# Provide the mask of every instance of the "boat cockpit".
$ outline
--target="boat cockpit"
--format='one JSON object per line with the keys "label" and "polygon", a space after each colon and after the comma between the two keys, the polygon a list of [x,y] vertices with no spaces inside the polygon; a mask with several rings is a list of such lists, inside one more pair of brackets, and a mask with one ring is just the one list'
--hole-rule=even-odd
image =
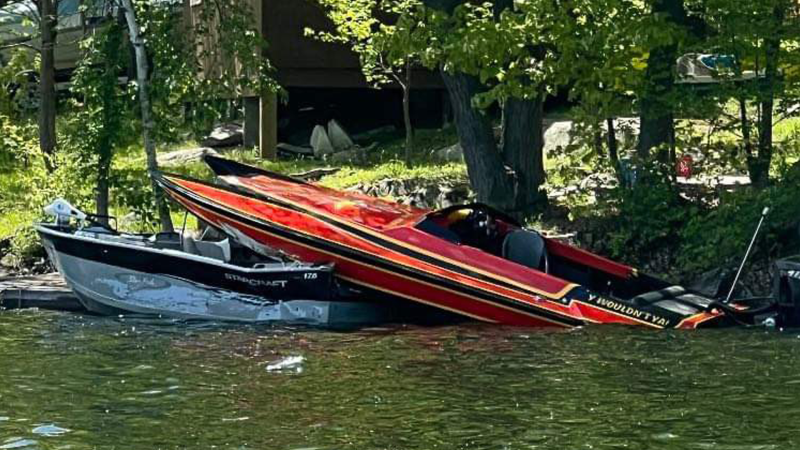
{"label": "boat cockpit", "polygon": [[480,204],[470,204],[450,207],[431,213],[415,227],[419,230],[458,245],[468,245],[490,254],[569,282],[581,285],[597,293],[619,299],[632,299],[638,296],[670,288],[672,284],[646,275],[640,274],[634,269],[572,246],[545,237],[536,231],[522,227],[515,219],[486,205]]}

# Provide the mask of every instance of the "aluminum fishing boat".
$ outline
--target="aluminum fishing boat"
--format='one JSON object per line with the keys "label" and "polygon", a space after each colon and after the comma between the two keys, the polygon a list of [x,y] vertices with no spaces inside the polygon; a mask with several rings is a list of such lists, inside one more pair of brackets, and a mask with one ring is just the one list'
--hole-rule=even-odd
{"label": "aluminum fishing boat", "polygon": [[[157,315],[183,319],[206,319],[227,321],[304,323],[318,325],[342,325],[375,322],[383,319],[373,305],[350,302],[332,302],[335,290],[332,265],[280,261],[257,255],[227,238],[219,240],[197,239],[176,233],[141,235],[118,233],[60,200],[46,209],[58,219],[52,224],[38,224],[36,228],[51,260],[86,308],[90,311],[104,315],[133,314]],[[67,222],[69,218],[79,220],[84,226],[74,226]]]}
{"label": "aluminum fishing boat", "polygon": [[482,321],[514,325],[572,327],[597,323],[617,323],[660,328],[691,328],[760,323],[774,313],[774,304],[760,300],[724,302],[638,272],[633,268],[552,239],[520,226],[514,219],[483,204],[455,206],[438,211],[418,209],[351,192],[341,192],[216,157],[206,157],[206,161],[223,184],[204,182],[176,175],[159,174],[156,179],[169,195],[185,208],[257,252],[260,247],[277,248],[303,261],[336,263],[336,276],[343,282],[371,292],[433,306]]}

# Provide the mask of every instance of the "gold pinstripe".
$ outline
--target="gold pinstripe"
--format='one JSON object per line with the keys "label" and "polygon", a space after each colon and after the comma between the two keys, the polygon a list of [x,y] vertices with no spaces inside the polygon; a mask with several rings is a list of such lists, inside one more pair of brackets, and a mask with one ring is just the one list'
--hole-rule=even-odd
{"label": "gold pinstripe", "polygon": [[[294,244],[313,250],[317,252],[323,253],[347,260],[353,263],[368,267],[382,272],[441,290],[495,307],[504,309],[512,312],[516,314],[524,315],[560,326],[565,327],[571,327],[571,326],[560,322],[525,311],[523,311],[484,300],[465,293],[461,293],[445,287],[439,286],[423,281],[419,280],[365,263],[354,260],[350,258],[293,241],[289,241]],[[467,313],[420,299],[394,291],[377,287],[364,282],[357,282],[357,283],[402,297],[407,298],[453,312],[487,322],[496,323],[496,321],[491,319]],[[282,240],[288,241],[288,239],[254,227],[231,218],[226,219],[261,233],[265,233]],[[555,314],[558,314],[573,320],[583,320],[552,310],[547,310]],[[173,196],[174,199],[188,208],[188,204],[180,198]],[[204,219],[214,223],[216,221],[204,216]],[[328,242],[334,242],[329,240],[315,236],[315,238],[324,240]],[[353,281],[353,280],[337,274],[337,276]],[[201,206],[194,205],[202,209],[206,209]],[[352,247],[347,247],[355,250],[359,250]],[[246,213],[239,210],[239,212]]]}
{"label": "gold pinstripe", "polygon": [[[537,294],[546,296],[551,299],[560,299],[568,292],[579,285],[572,283],[567,283],[565,287],[558,291],[554,292],[545,291],[516,281],[472,266],[466,265],[460,262],[426,250],[375,231],[370,228],[357,223],[348,221],[347,225],[352,226],[375,237],[377,237],[395,244],[418,252],[425,255],[480,274],[509,284],[526,291],[531,291]],[[309,210],[307,206],[288,200],[283,197],[272,195],[274,197],[282,201],[304,210]],[[341,218],[323,211],[319,211],[315,209],[315,213],[322,215],[337,222],[343,222]],[[475,280],[501,287],[485,281],[469,277]],[[237,178],[235,177],[221,177],[228,182],[227,178]],[[276,205],[269,205],[275,207],[280,207]]]}

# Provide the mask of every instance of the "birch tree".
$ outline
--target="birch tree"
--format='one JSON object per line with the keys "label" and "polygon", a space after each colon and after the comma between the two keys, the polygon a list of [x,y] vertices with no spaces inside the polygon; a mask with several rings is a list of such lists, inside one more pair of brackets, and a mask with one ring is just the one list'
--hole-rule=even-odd
{"label": "birch tree", "polygon": [[143,129],[143,138],[147,161],[147,167],[150,174],[151,184],[155,194],[158,213],[161,224],[162,231],[170,232],[174,229],[166,200],[160,188],[153,177],[154,172],[158,171],[157,154],[153,133],[154,126],[149,91],[149,69],[145,44],[132,0],[121,0],[130,40],[135,52],[137,82]]}

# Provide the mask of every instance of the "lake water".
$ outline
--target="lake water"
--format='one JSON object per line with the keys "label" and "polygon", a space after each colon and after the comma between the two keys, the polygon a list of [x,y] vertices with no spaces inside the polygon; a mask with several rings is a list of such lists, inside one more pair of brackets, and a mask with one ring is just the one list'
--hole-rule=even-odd
{"label": "lake water", "polygon": [[296,328],[177,324],[165,321],[104,318],[36,311],[0,312],[0,449],[665,449],[800,449],[800,338],[797,333],[757,330],[653,332],[649,330],[603,326],[568,331],[520,329],[476,324],[428,328],[402,326],[341,332]]}

